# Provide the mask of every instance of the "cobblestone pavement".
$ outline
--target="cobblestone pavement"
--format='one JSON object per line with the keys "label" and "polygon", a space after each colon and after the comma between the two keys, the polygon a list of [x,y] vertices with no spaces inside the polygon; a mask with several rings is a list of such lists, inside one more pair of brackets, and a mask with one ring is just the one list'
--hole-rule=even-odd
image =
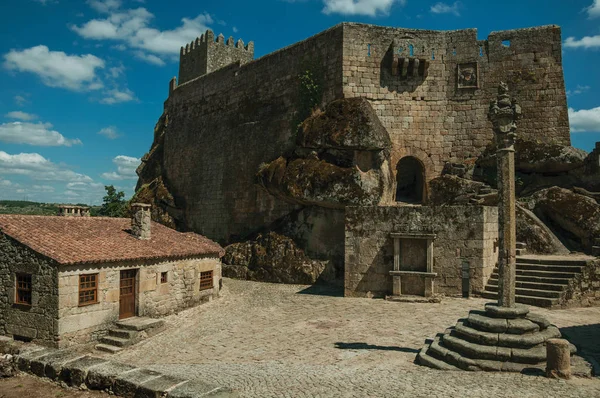
{"label": "cobblestone pavement", "polygon": [[[490,300],[447,298],[440,304],[420,304],[388,302],[382,300],[349,298],[328,295],[328,289],[294,285],[280,285],[225,279],[222,297],[209,303],[166,318],[168,330],[114,355],[114,359],[189,378],[199,378],[207,382],[231,387],[248,397],[498,397],[600,397],[600,379],[575,379],[567,382],[517,374],[450,372],[437,371],[413,364],[414,358],[426,338],[431,338],[453,325],[471,309],[480,309]],[[553,310],[534,309],[560,327],[579,327],[600,322],[600,308]]]}

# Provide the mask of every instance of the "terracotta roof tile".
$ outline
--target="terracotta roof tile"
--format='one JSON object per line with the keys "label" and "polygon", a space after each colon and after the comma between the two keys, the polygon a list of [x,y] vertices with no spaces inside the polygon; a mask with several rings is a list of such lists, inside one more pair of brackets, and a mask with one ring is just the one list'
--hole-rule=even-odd
{"label": "terracotta roof tile", "polygon": [[62,264],[71,264],[113,262],[119,261],[179,258],[209,255],[222,256],[224,252],[221,246],[205,237],[194,233],[182,233],[169,228],[155,222],[151,223],[151,240],[140,240],[130,234],[131,220],[126,218],[38,216],[10,215],[0,215],[0,231],[45,256],[53,259]]}

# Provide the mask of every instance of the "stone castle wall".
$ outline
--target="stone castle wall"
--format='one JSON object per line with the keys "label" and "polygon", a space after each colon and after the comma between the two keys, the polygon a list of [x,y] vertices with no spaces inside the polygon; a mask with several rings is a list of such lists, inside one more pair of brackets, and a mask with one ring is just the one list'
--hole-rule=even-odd
{"label": "stone castle wall", "polygon": [[[18,339],[30,340],[36,343],[49,346],[56,346],[58,341],[58,275],[56,264],[8,237],[0,232],[0,293],[0,334],[14,337]],[[15,278],[17,273],[32,274],[32,306],[15,305]]]}
{"label": "stone castle wall", "polygon": [[[59,295],[58,302],[58,332],[60,336],[60,346],[67,346],[73,343],[85,343],[96,340],[106,334],[107,330],[119,319],[119,297],[120,271],[124,269],[138,269],[137,281],[136,312],[138,316],[160,317],[191,307],[218,295],[221,276],[221,264],[217,258],[204,258],[173,261],[165,261],[143,266],[139,264],[126,262],[106,264],[94,266],[62,266],[58,278]],[[98,303],[84,306],[78,306],[79,275],[98,273]],[[213,270],[213,289],[199,290],[200,272]],[[161,272],[167,272],[167,282],[163,284],[160,279]]]}
{"label": "stone castle wall", "polygon": [[241,66],[234,64],[178,86],[164,104],[169,121],[164,141],[164,178],[179,207],[184,210],[187,228],[223,243],[267,225],[292,211],[295,207],[274,198],[253,183],[260,164],[272,161],[294,147],[295,136],[292,132],[300,121],[299,116],[302,100],[298,76],[310,69],[319,69],[322,73],[324,103],[341,96],[342,28],[336,27],[311,38]]}
{"label": "stone castle wall", "polygon": [[[169,121],[164,140],[163,178],[185,218],[184,223],[187,228],[224,243],[242,239],[248,234],[269,225],[297,208],[269,195],[255,185],[255,175],[261,164],[270,162],[294,148],[295,131],[303,112],[303,96],[298,77],[310,69],[323,87],[322,105],[339,98],[362,96],[370,101],[393,141],[390,163],[396,173],[396,163],[406,155],[415,156],[424,165],[426,181],[438,176],[446,162],[477,156],[492,139],[491,125],[487,118],[489,102],[495,96],[499,80],[506,80],[523,108],[524,118],[519,124],[519,136],[528,139],[566,144],[570,142],[565,90],[562,71],[560,28],[553,26],[492,33],[486,41],[478,41],[476,30],[445,32],[389,28],[350,23],[344,23],[301,42],[245,64],[234,63],[190,81],[190,76],[179,76],[182,83],[174,89],[165,103],[165,112]],[[392,71],[394,59],[405,58],[420,59],[421,69],[414,70],[415,78],[406,78]],[[462,70],[469,66],[476,68],[479,88],[458,88],[458,65]]]}
{"label": "stone castle wall", "polygon": [[434,293],[457,295],[462,293],[462,262],[469,263],[470,285],[471,292],[481,292],[494,269],[498,256],[498,251],[494,243],[498,240],[498,218],[497,208],[485,206],[423,206],[419,207],[407,206],[381,207],[350,207],[346,209],[345,253],[345,296],[354,297],[380,297],[392,294],[392,276],[388,273],[393,270],[394,252],[392,233],[404,233],[435,234],[436,238],[433,243],[433,272],[439,274],[434,281]]}
{"label": "stone castle wall", "polygon": [[[506,81],[523,109],[524,118],[519,123],[519,137],[528,140],[570,145],[568,117],[561,54],[561,32],[558,26],[550,26],[492,33],[486,41],[478,41],[476,29],[447,32],[390,28],[358,24],[344,24],[343,91],[345,97],[363,96],[369,99],[390,135],[394,146],[391,163],[395,165],[400,158],[408,155],[417,157],[425,167],[427,180],[439,176],[446,162],[477,156],[493,138],[491,125],[487,118],[490,100],[496,97],[499,81]],[[412,58],[418,58],[429,63],[426,77],[404,79],[391,73],[390,47],[394,40],[393,50],[398,56]],[[477,63],[479,88],[458,88],[458,66]]]}

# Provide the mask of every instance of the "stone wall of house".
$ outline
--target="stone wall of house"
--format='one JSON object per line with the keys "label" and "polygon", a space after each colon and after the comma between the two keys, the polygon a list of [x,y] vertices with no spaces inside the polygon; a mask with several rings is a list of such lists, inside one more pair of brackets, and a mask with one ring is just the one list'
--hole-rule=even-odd
{"label": "stone wall of house", "polygon": [[[478,40],[476,29],[443,32],[383,27],[359,24],[344,24],[343,75],[343,93],[345,97],[361,96],[369,99],[390,135],[394,146],[392,153],[392,166],[405,156],[415,156],[425,165],[426,180],[439,176],[446,162],[476,157],[493,138],[491,124],[487,119],[490,100],[495,98],[500,80],[508,82],[512,94],[522,106],[524,118],[519,123],[519,136],[527,140],[570,145],[568,114],[562,65],[561,44],[561,29],[556,25],[491,33],[487,40]],[[428,63],[425,76],[405,77],[392,73],[392,60],[394,56],[402,58],[418,58],[421,64]],[[459,88],[458,79],[459,68],[476,66],[478,77],[478,88]]]}
{"label": "stone wall of house", "polygon": [[[74,343],[85,343],[95,340],[104,335],[119,317],[119,299],[120,271],[127,269],[138,269],[137,278],[136,312],[138,316],[158,317],[168,315],[216,297],[219,292],[221,276],[221,264],[219,259],[211,257],[206,258],[156,262],[141,266],[137,263],[126,262],[79,266],[62,266],[58,276],[59,295],[58,304],[58,332],[60,336],[60,345],[65,346]],[[82,306],[78,306],[79,275],[98,273],[98,303]],[[213,289],[199,290],[200,272],[213,270]],[[161,283],[161,272],[167,272],[167,283]]]}
{"label": "stone wall of house", "polygon": [[600,258],[589,262],[587,266],[583,269],[581,274],[577,274],[575,278],[571,279],[566,295],[561,298],[558,305],[563,308],[598,306],[600,305]]}
{"label": "stone wall of house", "polygon": [[[58,272],[54,262],[36,253],[0,232],[0,334],[20,339],[29,340],[46,346],[56,346],[58,339]],[[16,273],[32,274],[32,303],[30,307],[15,304],[16,290]]]}
{"label": "stone wall of house", "polygon": [[392,294],[392,277],[388,274],[393,268],[394,248],[391,233],[415,233],[436,235],[433,245],[433,272],[438,274],[434,284],[434,292],[449,295],[462,294],[462,263],[468,262],[470,270],[470,287],[472,292],[482,291],[497,262],[498,253],[494,246],[498,236],[497,208],[485,206],[457,206],[429,207],[398,206],[396,207],[351,207],[346,209],[345,231],[345,296],[356,297],[380,297]]}

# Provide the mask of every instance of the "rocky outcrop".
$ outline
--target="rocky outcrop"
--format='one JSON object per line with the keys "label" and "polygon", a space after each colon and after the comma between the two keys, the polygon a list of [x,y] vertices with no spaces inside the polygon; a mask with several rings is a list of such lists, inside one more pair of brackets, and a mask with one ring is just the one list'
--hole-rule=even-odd
{"label": "rocky outcrop", "polygon": [[389,160],[390,138],[369,102],[363,98],[353,98],[333,101],[322,111],[316,111],[302,123],[297,135],[297,146],[292,154],[285,155],[267,164],[262,164],[257,173],[257,183],[272,195],[291,203],[299,205],[341,209],[347,206],[371,206],[379,204],[385,197],[390,196],[393,185]]}
{"label": "rocky outcrop", "polygon": [[[584,167],[584,162],[587,156],[587,152],[583,150],[569,146],[565,146],[517,139],[515,143],[515,170],[518,172],[529,173],[550,174],[563,173]],[[496,155],[497,147],[494,143],[487,147],[477,161],[477,165],[481,167],[496,167]]]}
{"label": "rocky outcrop", "polygon": [[429,186],[429,198],[428,203],[435,206],[444,205],[449,205],[468,204],[472,198],[474,198],[485,185],[484,183],[478,182],[452,175],[444,175],[430,181]]}
{"label": "rocky outcrop", "polygon": [[557,254],[566,255],[570,252],[551,231],[535,214],[519,205],[516,206],[516,225],[517,241],[526,244],[528,252],[535,254]]}
{"label": "rocky outcrop", "polygon": [[529,205],[539,217],[549,222],[557,229],[561,231],[563,237],[578,245],[577,249],[581,249],[589,253],[594,243],[594,239],[600,237],[600,206],[593,198],[578,194],[566,189],[558,187],[553,187],[535,193],[529,200]]}
{"label": "rocky outcrop", "polygon": [[230,245],[225,248],[225,255],[223,259],[223,276],[234,278],[279,283],[312,284],[321,278],[327,280],[333,279],[333,275],[323,275],[327,268],[327,261],[319,261],[308,258],[302,249],[298,248],[292,239],[273,232],[268,232],[257,236],[254,240]]}
{"label": "rocky outcrop", "polygon": [[130,203],[144,203],[151,204],[151,216],[153,220],[171,228],[175,229],[182,224],[182,212],[176,207],[174,198],[164,184],[162,177],[158,177],[148,184],[144,184],[138,188]]}
{"label": "rocky outcrop", "polygon": [[364,150],[369,151],[387,149],[391,148],[391,141],[388,134],[368,100],[362,97],[331,101],[327,106],[324,112],[316,112],[303,122],[297,138],[297,144],[303,148],[328,149],[333,148],[351,150]]}
{"label": "rocky outcrop", "polygon": [[341,167],[318,158],[315,153],[314,157],[305,159],[301,158],[289,159],[281,157],[262,168],[257,175],[258,183],[274,196],[293,203],[303,205],[315,205],[333,208],[343,208],[350,205],[361,206],[369,206],[378,204],[382,197],[384,188],[379,174],[375,169],[363,173],[356,167]]}

